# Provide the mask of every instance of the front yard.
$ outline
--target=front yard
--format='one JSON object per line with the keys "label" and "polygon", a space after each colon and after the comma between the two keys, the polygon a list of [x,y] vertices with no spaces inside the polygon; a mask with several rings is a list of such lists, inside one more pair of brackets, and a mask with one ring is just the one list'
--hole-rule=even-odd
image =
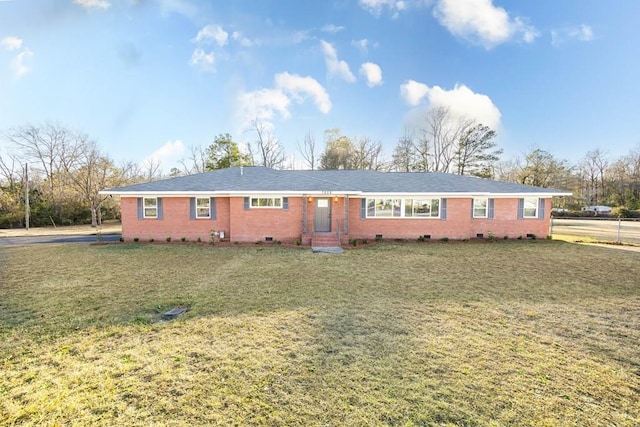
{"label": "front yard", "polygon": [[[314,255],[307,249],[277,247],[220,247],[155,244],[67,245],[0,247],[0,424],[207,425],[530,425],[631,426],[640,424],[640,285],[638,279],[639,253],[545,241],[503,241],[492,243],[383,243],[337,255]],[[158,322],[162,313],[179,305],[190,310],[175,321]]]}

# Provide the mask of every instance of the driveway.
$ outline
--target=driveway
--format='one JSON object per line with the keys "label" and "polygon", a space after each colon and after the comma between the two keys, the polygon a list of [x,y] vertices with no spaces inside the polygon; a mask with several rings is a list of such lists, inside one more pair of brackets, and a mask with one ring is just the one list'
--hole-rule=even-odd
{"label": "driveway", "polygon": [[[12,237],[0,237],[0,246],[15,245],[42,244],[57,243],[93,243],[97,242],[97,237],[94,235],[59,235],[55,236],[34,236]],[[109,234],[101,236],[102,242],[118,242],[121,236],[120,234]]]}

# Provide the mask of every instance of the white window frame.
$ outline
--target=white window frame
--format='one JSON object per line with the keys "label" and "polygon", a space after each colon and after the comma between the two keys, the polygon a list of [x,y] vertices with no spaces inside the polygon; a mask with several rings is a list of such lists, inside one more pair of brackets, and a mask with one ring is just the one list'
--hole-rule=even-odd
{"label": "white window frame", "polygon": [[[489,203],[488,198],[473,198],[473,218],[488,218]],[[484,203],[484,207],[476,205],[477,202],[482,202]],[[482,215],[476,213],[480,210],[484,210],[484,214]]]}
{"label": "white window frame", "polygon": [[[156,219],[158,218],[158,198],[147,197],[143,197],[143,218]],[[153,210],[151,209],[155,210],[155,214],[153,215],[147,214],[147,210]],[[147,201],[153,201],[153,202],[152,206],[151,204],[147,205]]]}
{"label": "white window frame", "polygon": [[[195,215],[196,219],[210,219],[211,217],[211,198],[209,197],[196,197],[195,204]],[[206,200],[206,207],[207,211],[206,216],[204,215],[200,215],[200,209],[205,209],[205,207],[203,206],[199,206],[198,201],[201,200]]]}
{"label": "white window frame", "polygon": [[[408,198],[390,196],[392,197],[378,197],[366,198],[366,218],[377,219],[436,219],[440,218],[441,198],[417,197]],[[429,215],[413,215],[414,207],[416,201],[424,202],[425,201],[429,201],[430,210],[429,211]],[[390,203],[391,207],[390,215],[382,216],[376,215],[381,201],[383,201],[385,205]],[[434,210],[432,210],[433,204],[437,200],[438,209],[435,216],[434,214],[433,216]],[[406,209],[410,207],[412,215],[408,216],[406,214]],[[373,215],[369,214],[373,209]],[[411,202],[411,207],[407,204]]]}
{"label": "white window frame", "polygon": [[[539,198],[535,197],[524,197],[523,200],[523,210],[522,214],[523,218],[537,218],[538,216]],[[533,208],[533,214],[527,214],[527,210],[531,211]],[[533,204],[533,207],[530,206]]]}
{"label": "white window frame", "polygon": [[[283,209],[283,197],[250,197],[250,201],[249,205],[251,209]],[[271,200],[271,205],[260,205],[260,200]],[[254,200],[257,201],[254,205]]]}

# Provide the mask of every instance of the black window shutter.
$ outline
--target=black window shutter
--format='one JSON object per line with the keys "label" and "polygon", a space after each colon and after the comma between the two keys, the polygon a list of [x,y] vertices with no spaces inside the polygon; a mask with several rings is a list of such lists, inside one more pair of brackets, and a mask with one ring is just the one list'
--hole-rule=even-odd
{"label": "black window shutter", "polygon": [[248,197],[244,197],[244,210],[249,210],[250,206],[250,198]]}
{"label": "black window shutter", "polygon": [[489,199],[488,200],[488,212],[487,212],[489,220],[490,219],[494,219],[494,200],[495,199],[491,198]]}
{"label": "black window shutter", "polygon": [[163,218],[163,213],[162,198],[157,198],[157,219],[162,220]]}
{"label": "black window shutter", "polygon": [[447,199],[443,198],[440,202],[441,218],[442,220],[446,220],[447,216]]}
{"label": "black window shutter", "polygon": [[196,198],[194,197],[192,198],[190,198],[190,220],[192,220],[196,219]]}
{"label": "black window shutter", "polygon": [[217,216],[216,207],[216,199],[215,197],[211,197],[210,200],[210,219],[212,220],[216,220],[216,214]]}
{"label": "black window shutter", "polygon": [[545,200],[544,198],[540,198],[538,204],[538,218],[540,219],[544,219],[545,217]]}
{"label": "black window shutter", "polygon": [[367,206],[367,202],[365,198],[361,199],[361,211],[360,218],[362,219],[366,219]]}
{"label": "black window shutter", "polygon": [[474,216],[474,203],[475,199],[472,198],[471,201],[471,217],[473,220]]}
{"label": "black window shutter", "polygon": [[288,197],[283,197],[282,202],[283,208],[284,210],[288,210],[289,206],[288,202]]}

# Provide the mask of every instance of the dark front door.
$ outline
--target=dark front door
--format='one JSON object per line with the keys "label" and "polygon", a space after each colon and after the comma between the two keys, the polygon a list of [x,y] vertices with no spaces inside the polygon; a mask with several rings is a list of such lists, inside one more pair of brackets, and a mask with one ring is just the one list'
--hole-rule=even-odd
{"label": "dark front door", "polygon": [[316,201],[314,223],[314,232],[331,232],[331,198],[317,198]]}

